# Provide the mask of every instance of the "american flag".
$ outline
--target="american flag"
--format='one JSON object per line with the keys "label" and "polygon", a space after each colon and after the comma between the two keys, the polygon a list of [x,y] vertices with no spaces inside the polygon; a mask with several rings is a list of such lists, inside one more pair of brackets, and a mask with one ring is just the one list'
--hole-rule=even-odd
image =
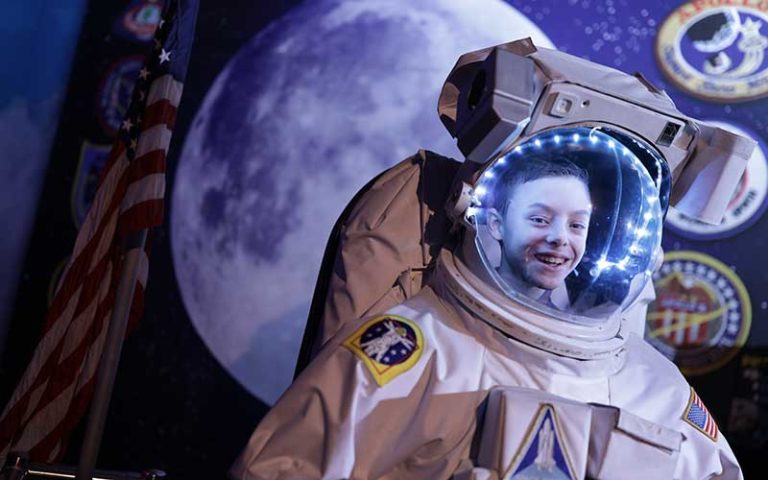
{"label": "american flag", "polygon": [[47,315],[41,339],[25,372],[0,417],[0,462],[11,450],[29,452],[31,460],[49,462],[58,460],[65,452],[67,438],[84,414],[91,397],[122,266],[131,263],[139,265],[129,323],[134,325],[141,313],[148,270],[148,249],[143,243],[132,246],[132,240],[146,229],[163,223],[166,157],[181,95],[192,43],[197,11],[197,0],[169,0],[157,29],[152,50],[139,74],[129,108],[113,145],[91,208],[77,236],[73,251]]}
{"label": "american flag", "polygon": [[684,420],[695,428],[703,433],[713,441],[717,441],[719,430],[714,420],[701,400],[691,386],[689,402],[683,417]]}

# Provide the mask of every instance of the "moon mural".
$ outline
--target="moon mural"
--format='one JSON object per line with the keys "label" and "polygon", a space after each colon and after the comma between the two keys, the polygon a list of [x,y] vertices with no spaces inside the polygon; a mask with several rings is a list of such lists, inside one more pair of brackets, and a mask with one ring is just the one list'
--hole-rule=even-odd
{"label": "moon mural", "polygon": [[551,43],[528,18],[499,0],[444,0],[427,2],[356,0],[324,0],[304,3],[259,33],[231,59],[211,88],[190,129],[179,162],[171,204],[171,238],[175,270],[186,307],[194,325],[213,355],[243,386],[265,402],[273,403],[290,383],[324,247],[334,221],[357,190],[379,172],[423,148],[462,158],[436,114],[437,97],[446,75],[461,53],[530,35],[537,45],[551,47]]}

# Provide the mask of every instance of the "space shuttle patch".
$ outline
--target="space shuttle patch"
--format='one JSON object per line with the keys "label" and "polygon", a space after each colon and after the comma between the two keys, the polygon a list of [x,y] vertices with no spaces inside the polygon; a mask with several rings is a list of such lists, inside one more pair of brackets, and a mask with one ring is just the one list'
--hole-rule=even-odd
{"label": "space shuttle patch", "polygon": [[384,385],[402,373],[408,370],[419,360],[424,348],[424,342],[422,333],[417,324],[403,317],[395,315],[382,315],[367,321],[346,340],[342,344],[354,353],[365,365],[379,386]]}
{"label": "space shuttle patch", "polygon": [[539,408],[536,416],[532,422],[524,439],[510,466],[502,477],[512,480],[538,479],[557,480],[574,480],[578,479],[563,441],[562,431],[558,421],[555,409],[551,405],[545,404]]}
{"label": "space shuttle patch", "polygon": [[717,442],[719,431],[714,419],[708,411],[704,404],[691,386],[689,400],[682,418],[684,421],[708,437],[714,442]]}

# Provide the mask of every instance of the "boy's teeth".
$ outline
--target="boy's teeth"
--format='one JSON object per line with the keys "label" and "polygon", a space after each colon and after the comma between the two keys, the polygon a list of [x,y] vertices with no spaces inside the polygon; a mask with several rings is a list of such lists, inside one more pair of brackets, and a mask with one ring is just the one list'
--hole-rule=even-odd
{"label": "boy's teeth", "polygon": [[538,257],[542,262],[553,265],[559,265],[565,262],[561,258],[542,255],[538,256]]}

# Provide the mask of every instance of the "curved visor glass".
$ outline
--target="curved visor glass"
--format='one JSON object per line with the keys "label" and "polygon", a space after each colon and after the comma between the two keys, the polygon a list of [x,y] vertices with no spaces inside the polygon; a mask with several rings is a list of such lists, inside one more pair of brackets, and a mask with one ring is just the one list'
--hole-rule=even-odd
{"label": "curved visor glass", "polygon": [[629,306],[651,277],[660,243],[663,217],[659,189],[668,179],[660,178],[666,167],[663,160],[642,142],[608,129],[576,127],[551,129],[528,139],[492,162],[484,171],[474,189],[473,206],[467,210],[467,219],[476,228],[476,245],[487,270],[506,294],[516,300],[547,313],[584,323],[607,318]]}

